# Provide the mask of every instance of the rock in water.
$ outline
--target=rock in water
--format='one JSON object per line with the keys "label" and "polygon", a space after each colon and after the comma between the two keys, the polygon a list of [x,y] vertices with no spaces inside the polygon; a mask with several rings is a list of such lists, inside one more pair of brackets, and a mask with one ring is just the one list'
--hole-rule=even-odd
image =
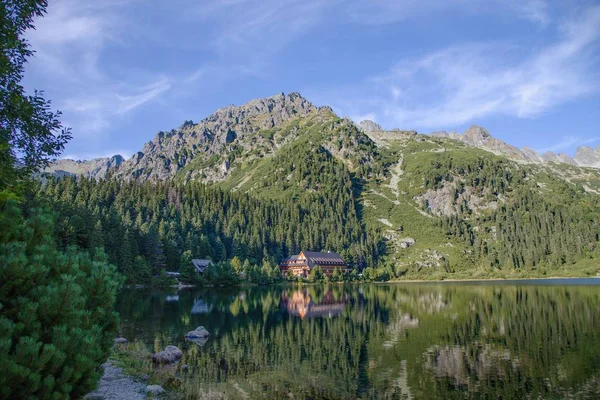
{"label": "rock in water", "polygon": [[192,338],[188,337],[185,339],[194,343],[200,347],[202,347],[207,343],[209,338],[208,337],[200,338]]}
{"label": "rock in water", "polygon": [[198,326],[194,331],[190,331],[184,336],[189,339],[202,338],[208,337],[211,334],[202,326]]}
{"label": "rock in water", "polygon": [[182,357],[183,353],[178,347],[170,345],[165,348],[166,349],[153,355],[152,358],[153,362],[157,364],[168,364],[173,363],[177,361]]}

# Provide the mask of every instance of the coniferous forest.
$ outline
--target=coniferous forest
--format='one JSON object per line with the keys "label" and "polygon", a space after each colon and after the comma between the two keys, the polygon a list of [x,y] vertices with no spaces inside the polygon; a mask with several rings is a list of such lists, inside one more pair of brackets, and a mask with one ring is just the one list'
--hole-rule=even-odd
{"label": "coniferous forest", "polygon": [[40,189],[40,197],[49,199],[59,216],[60,223],[56,225],[55,234],[62,247],[75,245],[93,252],[98,247],[103,247],[109,258],[132,283],[151,283],[152,277],[160,274],[162,270],[178,271],[187,267],[182,261],[182,254],[189,252],[197,257],[209,258],[217,262],[229,261],[236,257],[243,262],[247,260],[250,265],[262,265],[265,261],[274,265],[289,254],[296,254],[303,249],[340,249],[346,260],[358,269],[374,264],[383,249],[375,233],[371,234],[363,229],[354,209],[352,195],[345,191],[332,191],[327,199],[312,196],[294,201],[256,199],[244,194],[232,193],[194,183],[182,187],[172,183],[143,183],[93,180],[68,178],[49,182]]}

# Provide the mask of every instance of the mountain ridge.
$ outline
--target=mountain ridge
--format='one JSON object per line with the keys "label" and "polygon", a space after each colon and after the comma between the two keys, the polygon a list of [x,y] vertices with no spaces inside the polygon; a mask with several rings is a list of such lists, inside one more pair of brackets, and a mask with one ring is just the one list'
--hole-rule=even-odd
{"label": "mountain ridge", "polygon": [[[118,154],[112,157],[87,160],[76,160],[64,159],[56,160],[44,171],[57,175],[82,175],[97,179],[106,178],[110,172],[120,179],[151,180],[171,179],[178,175],[185,175],[182,179],[199,179],[206,182],[216,182],[227,179],[232,162],[222,153],[234,150],[234,142],[243,143],[244,151],[260,149],[257,154],[270,155],[285,142],[285,137],[278,143],[269,143],[270,130],[279,128],[288,121],[317,112],[330,113],[337,117],[329,106],[318,107],[296,92],[287,94],[281,93],[265,98],[254,99],[240,106],[230,105],[220,108],[199,122],[187,121],[177,128],[167,132],[159,132],[138,151],[127,160]],[[473,125],[463,133],[441,131],[431,132],[430,136],[459,141],[473,147],[485,150],[498,155],[502,155],[519,162],[538,164],[553,163],[563,163],[578,167],[600,168],[600,145],[594,149],[588,146],[578,147],[574,157],[561,153],[547,152],[540,154],[527,146],[519,148],[494,137],[483,127]],[[388,139],[397,134],[418,133],[414,131],[385,130],[371,119],[353,123],[376,142],[384,132]],[[218,155],[219,163],[215,166],[209,159]],[[198,176],[198,167],[203,170],[202,177]]]}
{"label": "mountain ridge", "polygon": [[[495,138],[484,128],[472,126],[464,134],[440,132],[429,135],[400,130],[384,131],[374,123],[357,124],[346,118],[339,118],[329,107],[317,107],[296,93],[251,101],[241,106],[227,106],[197,123],[186,121],[179,128],[159,133],[131,158],[105,173],[110,179],[102,181],[104,169],[96,169],[85,177],[98,180],[97,185],[118,192],[121,185],[134,193],[137,187],[145,188],[147,204],[162,204],[165,221],[154,220],[154,211],[121,217],[139,228],[143,237],[149,223],[164,234],[165,248],[177,243],[175,254],[187,249],[185,235],[172,242],[165,227],[174,222],[170,213],[183,205],[180,199],[189,190],[218,202],[225,194],[266,209],[272,206],[294,218],[298,225],[269,227],[261,235],[244,231],[247,221],[243,211],[235,210],[237,229],[223,225],[219,206],[205,216],[212,222],[204,228],[206,234],[216,230],[229,247],[224,258],[238,255],[237,245],[250,248],[255,261],[267,256],[277,259],[301,248],[338,250],[362,268],[375,262],[386,266],[388,276],[437,277],[455,277],[479,267],[482,274],[507,268],[511,272],[533,267],[553,274],[565,265],[578,265],[560,273],[575,271],[590,274],[600,253],[600,170],[561,162],[552,162],[530,149],[519,149]],[[262,235],[268,235],[272,253],[263,255],[261,246],[268,245]],[[87,162],[63,162],[63,168],[74,164],[81,171]],[[164,193],[152,200],[154,187]],[[202,199],[189,195],[190,206]],[[269,224],[273,216],[255,223]],[[594,149],[583,152],[592,160]],[[184,233],[190,228],[183,224],[178,230]],[[76,183],[50,183],[63,187]],[[172,256],[172,267],[180,258]]]}
{"label": "mountain ridge", "polygon": [[[488,130],[477,125],[472,125],[462,134],[455,132],[437,131],[429,133],[431,136],[450,139],[460,141],[474,147],[489,151],[495,154],[506,156],[514,160],[532,163],[537,163],[558,162],[583,167],[600,168],[600,145],[596,149],[586,146],[582,146],[577,148],[575,156],[572,157],[565,153],[556,153],[549,151],[541,154],[529,147],[518,148],[492,136]],[[363,120],[356,125],[367,133],[382,132],[395,132],[399,130],[383,130],[379,125],[372,121],[368,120]]]}

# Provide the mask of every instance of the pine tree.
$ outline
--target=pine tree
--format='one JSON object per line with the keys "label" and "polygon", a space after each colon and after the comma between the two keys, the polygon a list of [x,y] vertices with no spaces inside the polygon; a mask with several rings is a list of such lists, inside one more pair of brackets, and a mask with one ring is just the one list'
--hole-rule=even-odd
{"label": "pine tree", "polygon": [[192,262],[193,256],[192,252],[190,250],[186,250],[181,256],[180,271],[180,280],[185,283],[193,284],[197,283],[198,279],[198,274]]}
{"label": "pine tree", "polygon": [[2,207],[0,218],[0,280],[0,335],[3,339],[0,343],[0,398],[77,398],[91,390],[99,377],[96,367],[107,358],[118,323],[118,315],[112,311],[118,290],[122,281],[114,266],[107,264],[105,255],[99,250],[92,256],[71,246],[64,252],[58,251],[53,234],[53,220],[45,211],[29,210],[31,217],[25,220],[15,203],[10,202]]}

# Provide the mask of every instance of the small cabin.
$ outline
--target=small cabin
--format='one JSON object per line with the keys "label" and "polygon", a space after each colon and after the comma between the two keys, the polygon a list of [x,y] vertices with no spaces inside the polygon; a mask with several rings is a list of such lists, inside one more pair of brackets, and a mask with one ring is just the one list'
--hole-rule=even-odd
{"label": "small cabin", "polygon": [[207,267],[214,265],[212,261],[208,259],[192,259],[192,263],[197,273],[202,274],[203,274]]}
{"label": "small cabin", "polygon": [[295,276],[306,277],[314,267],[319,266],[326,275],[331,276],[337,267],[344,273],[349,272],[350,268],[346,264],[342,257],[338,254],[333,252],[315,252],[303,251],[296,255],[292,255],[281,262],[279,266],[282,273],[287,275],[290,271]]}

